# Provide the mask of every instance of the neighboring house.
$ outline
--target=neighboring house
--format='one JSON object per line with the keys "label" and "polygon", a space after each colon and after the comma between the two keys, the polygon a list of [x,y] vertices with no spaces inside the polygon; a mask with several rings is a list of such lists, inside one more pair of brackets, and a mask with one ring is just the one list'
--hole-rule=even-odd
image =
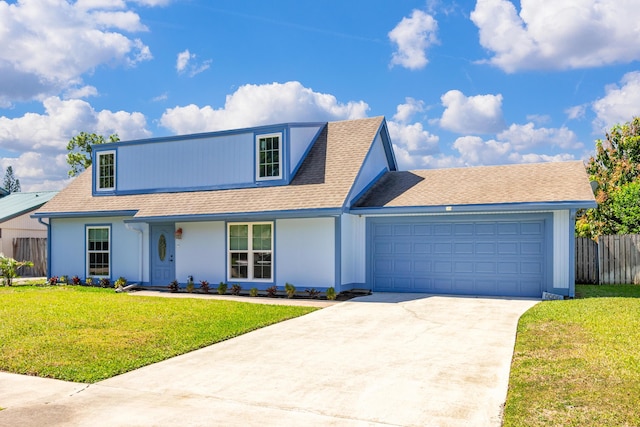
{"label": "neighboring house", "polygon": [[31,213],[42,206],[58,193],[54,191],[48,191],[44,192],[18,192],[10,194],[0,198],[0,252],[9,257],[14,257],[14,239],[21,238],[47,238],[47,227],[39,222],[38,220],[30,217]]}
{"label": "neighboring house", "polygon": [[175,278],[183,285],[188,277],[263,289],[273,285],[282,288],[287,281],[301,289],[334,287],[338,292],[360,287],[380,291],[525,296],[540,296],[543,291],[574,295],[574,225],[576,209],[594,207],[596,203],[582,162],[553,163],[399,172],[384,117],[325,123],[292,123],[200,134],[104,144],[93,148],[93,165],[33,215],[49,221],[49,274],[116,278],[121,275],[133,282],[165,286]]}

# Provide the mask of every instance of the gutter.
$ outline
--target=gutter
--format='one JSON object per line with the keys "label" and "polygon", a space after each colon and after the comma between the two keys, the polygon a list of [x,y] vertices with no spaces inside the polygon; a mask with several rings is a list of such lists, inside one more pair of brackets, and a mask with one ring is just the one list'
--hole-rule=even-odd
{"label": "gutter", "polygon": [[52,276],[51,271],[52,260],[51,241],[51,227],[50,223],[48,223],[44,222],[42,217],[37,217],[38,222],[43,225],[47,228],[47,277],[51,277]]}

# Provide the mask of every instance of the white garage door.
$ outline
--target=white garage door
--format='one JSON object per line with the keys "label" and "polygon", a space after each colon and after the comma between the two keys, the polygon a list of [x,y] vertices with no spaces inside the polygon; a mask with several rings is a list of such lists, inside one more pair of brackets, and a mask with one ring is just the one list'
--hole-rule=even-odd
{"label": "white garage door", "polygon": [[546,229],[550,221],[543,217],[522,215],[507,219],[498,219],[485,215],[466,218],[445,219],[434,217],[404,217],[370,218],[368,227],[369,251],[368,277],[374,291],[443,293],[478,295],[530,296],[540,297],[546,279],[551,277],[550,230]]}

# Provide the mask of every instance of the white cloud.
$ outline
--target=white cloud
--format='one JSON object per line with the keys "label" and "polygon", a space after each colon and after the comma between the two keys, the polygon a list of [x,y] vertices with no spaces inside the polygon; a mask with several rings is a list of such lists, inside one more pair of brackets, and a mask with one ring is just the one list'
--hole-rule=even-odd
{"label": "white cloud", "polygon": [[606,95],[592,103],[593,111],[597,114],[593,124],[597,132],[607,131],[615,124],[620,124],[628,122],[632,120],[634,116],[640,116],[640,72],[636,71],[625,74],[618,85],[613,84],[605,87]]}
{"label": "white cloud", "polygon": [[43,188],[42,184],[50,188],[59,188],[66,182],[68,166],[65,159],[67,141],[82,131],[101,134],[107,136],[116,132],[122,140],[150,137],[151,133],[146,128],[146,120],[143,114],[136,112],[113,111],[107,110],[96,111],[90,104],[82,100],[62,100],[56,96],[43,100],[44,114],[29,113],[17,118],[0,117],[0,145],[5,150],[21,154],[17,158],[9,157],[0,159],[0,166],[12,165],[24,191]]}
{"label": "white cloud", "polygon": [[77,88],[70,88],[69,90],[65,91],[64,95],[65,99],[87,98],[91,96],[97,96],[98,94],[97,88],[91,85],[88,85]]}
{"label": "white cloud", "polygon": [[239,87],[237,91],[227,97],[223,108],[215,109],[210,106],[199,107],[194,104],[167,109],[160,119],[160,124],[178,134],[184,134],[254,126],[278,122],[309,121],[328,121],[366,117],[368,106],[364,101],[341,103],[332,95],[315,92],[296,81],[259,85],[246,85]]}
{"label": "white cloud", "polygon": [[583,104],[584,105],[579,105],[570,107],[568,108],[564,111],[567,116],[568,120],[574,120],[583,118],[585,116],[586,108],[587,106]]}
{"label": "white cloud", "polygon": [[210,67],[212,60],[206,60],[201,63],[194,62],[196,59],[196,54],[192,54],[187,48],[185,51],[179,53],[177,57],[176,65],[176,69],[179,74],[185,73],[187,70],[189,76],[192,77],[206,70]]}
{"label": "white cloud", "polygon": [[40,98],[80,84],[82,75],[103,64],[133,66],[152,57],[149,48],[138,39],[133,39],[117,31],[141,31],[146,29],[135,12],[122,10],[126,5],[122,2],[85,1],[74,4],[63,0],[24,0],[13,4],[0,2],[0,46],[0,73],[3,77],[0,82],[0,103]]}
{"label": "white cloud", "polygon": [[445,109],[439,122],[441,127],[454,132],[464,134],[479,134],[494,133],[504,128],[504,122],[502,112],[502,95],[480,95],[467,97],[461,92],[457,90],[450,90],[440,98]]}
{"label": "white cloud", "polygon": [[625,63],[640,59],[640,44],[636,43],[640,36],[640,11],[635,0],[521,0],[519,13],[511,0],[478,0],[475,9],[471,14],[471,19],[479,29],[481,45],[494,54],[488,62],[508,72],[526,69],[569,69],[599,66],[616,63]]}
{"label": "white cloud", "polygon": [[437,21],[430,15],[420,10],[414,10],[409,18],[405,17],[397,24],[395,28],[388,33],[389,38],[397,47],[397,51],[392,54],[391,65],[397,65],[414,70],[424,68],[428,62],[426,55],[426,50],[431,46],[439,42],[436,35],[438,27]]}
{"label": "white cloud", "polygon": [[514,150],[519,151],[540,148],[558,147],[562,149],[580,149],[585,147],[577,139],[577,135],[572,131],[565,127],[557,128],[536,128],[532,121],[524,125],[513,124],[507,129],[501,132],[497,136],[498,140],[509,141]]}
{"label": "white cloud", "polygon": [[416,100],[408,96],[405,100],[405,104],[400,104],[397,106],[396,113],[393,117],[393,120],[402,123],[406,123],[417,113],[425,111],[425,106],[423,100]]}
{"label": "white cloud", "polygon": [[181,52],[177,55],[176,68],[176,69],[179,73],[184,72],[189,62],[192,58],[196,57],[190,53],[188,49],[184,50],[186,51]]}

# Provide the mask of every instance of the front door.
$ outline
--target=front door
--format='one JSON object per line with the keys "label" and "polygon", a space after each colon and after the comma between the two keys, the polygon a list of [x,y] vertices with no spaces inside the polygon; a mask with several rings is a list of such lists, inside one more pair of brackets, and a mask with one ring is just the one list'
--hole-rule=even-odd
{"label": "front door", "polygon": [[151,227],[151,284],[155,286],[167,285],[175,279],[175,251],[174,228],[174,224],[153,224]]}

